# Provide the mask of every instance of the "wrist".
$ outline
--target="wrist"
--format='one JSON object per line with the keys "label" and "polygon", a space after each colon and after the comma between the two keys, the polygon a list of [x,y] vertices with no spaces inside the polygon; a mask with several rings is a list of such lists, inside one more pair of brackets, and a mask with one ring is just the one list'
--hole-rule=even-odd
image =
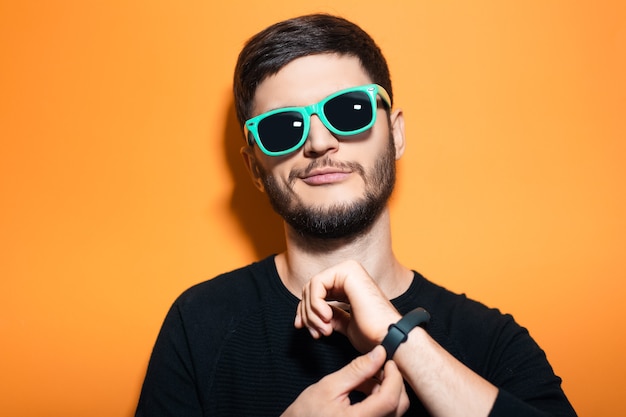
{"label": "wrist", "polygon": [[423,308],[419,307],[408,313],[399,320],[389,326],[388,331],[381,343],[387,352],[387,360],[391,360],[399,346],[407,340],[410,332],[417,327],[427,324],[430,319],[430,314]]}
{"label": "wrist", "polygon": [[376,333],[379,335],[374,339],[376,345],[377,344],[383,345],[382,343],[389,331],[390,326],[395,324],[402,319],[402,315],[396,311],[395,311],[383,320],[381,320],[381,324],[379,329]]}

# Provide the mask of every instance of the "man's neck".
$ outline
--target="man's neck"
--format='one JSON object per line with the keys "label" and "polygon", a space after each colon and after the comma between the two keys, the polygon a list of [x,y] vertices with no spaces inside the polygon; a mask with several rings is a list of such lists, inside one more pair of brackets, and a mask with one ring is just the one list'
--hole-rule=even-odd
{"label": "man's neck", "polygon": [[363,266],[377,283],[381,289],[390,299],[398,296],[406,290],[411,282],[413,274],[410,270],[399,263],[392,250],[388,207],[379,217],[366,232],[356,237],[343,239],[314,239],[300,235],[288,226],[286,226],[286,242],[287,250],[276,257],[276,265],[281,279],[286,287],[295,295],[300,297],[303,286],[316,274],[330,267],[347,260],[355,260]]}

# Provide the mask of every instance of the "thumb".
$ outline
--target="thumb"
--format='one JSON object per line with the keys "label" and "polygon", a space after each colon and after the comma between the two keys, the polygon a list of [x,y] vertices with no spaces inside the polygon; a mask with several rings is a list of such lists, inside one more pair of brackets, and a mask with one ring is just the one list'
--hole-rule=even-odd
{"label": "thumb", "polygon": [[374,377],[382,368],[385,362],[386,356],[384,348],[380,344],[367,354],[359,356],[343,368],[336,372],[325,377],[331,379],[333,383],[340,387],[343,392],[348,392]]}
{"label": "thumb", "polygon": [[346,311],[334,305],[330,305],[333,311],[333,315],[331,320],[331,324],[333,329],[333,331],[337,331],[343,335],[347,336],[348,329],[351,319],[351,315]]}

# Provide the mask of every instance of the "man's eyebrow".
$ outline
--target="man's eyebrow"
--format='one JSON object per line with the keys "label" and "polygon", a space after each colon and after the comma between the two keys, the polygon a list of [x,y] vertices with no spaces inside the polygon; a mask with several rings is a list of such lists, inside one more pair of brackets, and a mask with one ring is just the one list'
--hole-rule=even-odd
{"label": "man's eyebrow", "polygon": [[[258,115],[259,115],[270,112],[276,110],[291,108],[297,109],[304,108],[311,105],[310,103],[309,105],[299,106],[295,105],[279,106],[273,107],[265,111],[258,113]],[[311,103],[314,104],[316,103]]]}

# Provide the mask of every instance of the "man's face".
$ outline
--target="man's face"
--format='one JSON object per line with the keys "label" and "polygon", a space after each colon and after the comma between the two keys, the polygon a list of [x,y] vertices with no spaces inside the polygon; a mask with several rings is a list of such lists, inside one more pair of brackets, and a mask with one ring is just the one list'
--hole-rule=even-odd
{"label": "man's face", "polygon": [[[274,208],[296,232],[308,236],[322,238],[344,238],[358,235],[366,230],[376,219],[385,207],[395,182],[396,142],[392,133],[387,115],[381,107],[378,111],[376,123],[371,129],[358,135],[345,137],[335,136],[324,126],[316,115],[311,116],[311,127],[305,146],[290,154],[279,157],[271,157],[264,154],[257,147],[253,150],[258,170],[258,177]],[[290,63],[275,75],[264,80],[257,89],[253,106],[253,115],[284,107],[310,105],[339,90],[372,83],[355,57],[324,54],[300,58]]]}

